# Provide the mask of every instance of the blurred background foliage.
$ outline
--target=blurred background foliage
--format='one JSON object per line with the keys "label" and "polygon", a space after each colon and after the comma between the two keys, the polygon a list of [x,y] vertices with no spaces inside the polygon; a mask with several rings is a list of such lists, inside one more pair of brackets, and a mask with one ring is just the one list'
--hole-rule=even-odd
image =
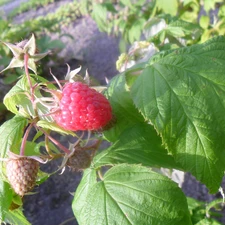
{"label": "blurred background foliage", "polygon": [[[100,31],[105,32],[109,35],[119,36],[121,53],[125,53],[120,57],[120,61],[117,65],[119,70],[124,61],[134,60],[135,62],[142,58],[146,57],[149,47],[153,47],[158,51],[166,49],[171,49],[203,42],[212,37],[218,35],[223,35],[225,31],[225,3],[221,0],[108,0],[79,0],[66,3],[66,7],[62,4],[55,12],[29,19],[19,24],[14,21],[19,14],[42,7],[58,1],[54,0],[30,0],[19,4],[21,5],[6,15],[1,11],[0,24],[0,41],[15,43],[21,41],[21,38],[28,38],[33,32],[38,40],[38,49],[42,52],[51,49],[53,54],[46,58],[43,67],[51,60],[55,61],[59,60],[54,54],[62,50],[65,45],[60,38],[52,41],[51,34],[56,33],[60,34],[62,26],[68,26],[70,23],[83,16],[91,16],[97,24]],[[4,45],[0,45],[0,68],[4,68],[9,63],[11,55],[9,51]],[[20,70],[8,71],[4,73],[4,82],[8,84],[14,82],[20,74]],[[6,4],[10,0],[1,0],[0,5]],[[128,47],[132,48],[127,55]],[[40,72],[42,68],[39,66]],[[6,75],[10,72],[10,76]]]}

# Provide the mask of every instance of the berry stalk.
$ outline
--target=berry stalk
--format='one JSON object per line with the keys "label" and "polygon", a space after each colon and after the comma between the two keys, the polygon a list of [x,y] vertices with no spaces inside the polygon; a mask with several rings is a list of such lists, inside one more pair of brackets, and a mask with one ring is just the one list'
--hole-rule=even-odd
{"label": "berry stalk", "polygon": [[42,129],[43,128],[37,127],[35,124],[35,127],[41,131],[43,133],[44,133],[47,138],[51,141],[58,147],[62,150],[67,154],[69,154],[72,152],[70,150],[65,147],[56,140],[50,136],[47,132]]}
{"label": "berry stalk", "polygon": [[25,148],[27,139],[31,129],[33,127],[33,123],[31,123],[27,128],[25,132],[24,136],[22,140],[20,151],[20,155],[23,156],[25,155]]}

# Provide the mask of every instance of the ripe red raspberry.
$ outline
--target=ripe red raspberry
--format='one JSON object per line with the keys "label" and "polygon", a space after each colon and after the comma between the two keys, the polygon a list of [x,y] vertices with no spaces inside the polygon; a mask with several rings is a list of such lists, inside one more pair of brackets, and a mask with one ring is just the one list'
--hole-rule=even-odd
{"label": "ripe red raspberry", "polygon": [[103,128],[112,118],[112,109],[109,102],[105,97],[105,96],[83,83],[79,82],[75,82],[71,83],[68,83],[64,85],[62,92],[62,96],[59,102],[59,109],[53,116],[58,125],[62,127],[67,130],[77,131],[80,130],[97,130]]}
{"label": "ripe red raspberry", "polygon": [[21,157],[23,158],[11,159],[7,160],[6,169],[6,174],[8,179],[11,186],[18,195],[22,196],[26,193],[30,191],[31,191],[35,184],[38,171],[39,167],[39,162],[33,159],[25,157]]}

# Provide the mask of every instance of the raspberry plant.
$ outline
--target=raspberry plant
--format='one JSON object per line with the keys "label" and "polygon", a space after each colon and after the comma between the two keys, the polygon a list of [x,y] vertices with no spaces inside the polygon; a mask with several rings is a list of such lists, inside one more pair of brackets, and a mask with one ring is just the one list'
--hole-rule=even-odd
{"label": "raspberry plant", "polygon": [[[225,79],[224,75],[225,67],[225,37],[216,37],[202,44],[165,51],[155,54],[145,61],[135,65],[116,76],[111,80],[104,92],[105,98],[101,92],[102,88],[88,86],[88,76],[83,79],[78,75],[79,69],[72,71],[68,68],[65,80],[60,81],[53,75],[55,81],[51,82],[37,75],[36,63],[48,53],[37,53],[34,34],[30,39],[18,44],[2,43],[12,50],[14,56],[7,69],[17,67],[24,67],[24,73],[15,85],[4,97],[4,104],[15,116],[0,127],[1,165],[1,172],[0,217],[2,221],[14,224],[29,224],[21,212],[23,195],[32,193],[31,188],[47,179],[49,175],[37,170],[39,163],[46,163],[62,156],[62,163],[59,168],[64,168],[68,166],[76,170],[83,170],[83,177],[76,191],[72,205],[73,211],[80,225],[145,224],[189,225],[194,224],[220,224],[210,217],[210,208],[212,204],[205,209],[205,214],[201,217],[195,217],[196,204],[202,207],[202,203],[193,204],[191,200],[185,196],[176,183],[166,176],[156,171],[160,168],[176,169],[189,172],[206,185],[211,193],[215,193],[219,190],[225,167],[224,149],[225,121],[224,113],[225,103]],[[74,136],[74,142],[64,146],[51,136],[51,132]],[[98,151],[102,140],[111,142],[111,146],[103,151]],[[37,138],[43,135],[45,140],[37,144]],[[98,126],[89,126],[89,121],[93,124],[97,121]],[[111,123],[107,130],[103,129],[107,123]],[[91,120],[87,115],[91,107]],[[45,146],[45,151],[40,151],[40,146]],[[36,134],[32,137],[31,130],[35,130]],[[61,124],[61,117],[66,120]],[[32,167],[29,162],[36,162]],[[21,186],[21,179],[25,185]]]}

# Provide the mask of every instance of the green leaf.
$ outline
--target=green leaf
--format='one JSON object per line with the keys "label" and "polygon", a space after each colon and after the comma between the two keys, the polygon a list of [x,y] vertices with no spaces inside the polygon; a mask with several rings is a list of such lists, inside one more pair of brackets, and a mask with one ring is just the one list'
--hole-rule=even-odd
{"label": "green leaf", "polygon": [[[131,67],[133,68],[128,69],[124,72],[126,81],[126,87],[127,85],[126,89],[128,89],[129,91],[129,89],[132,85],[136,79],[142,72],[146,65],[146,63],[144,62],[141,63],[135,64],[135,65]],[[152,54],[153,55],[156,51]]]}
{"label": "green leaf", "polygon": [[51,175],[51,174],[46,173],[40,170],[39,169],[36,181],[36,184],[39,185],[46,181]]}
{"label": "green leaf", "polygon": [[101,4],[107,8],[107,11],[114,13],[117,13],[118,12],[115,8],[113,3],[109,2],[104,2]]}
{"label": "green leaf", "polygon": [[37,43],[39,51],[44,52],[42,51],[47,51],[51,49],[61,49],[65,47],[65,45],[62,41],[55,39],[57,40],[51,40],[51,37],[47,36],[44,36],[40,38],[37,41]]}
{"label": "green leaf", "polygon": [[144,122],[144,118],[142,116],[135,107],[130,96],[130,94],[126,89],[126,82],[124,74],[121,74],[121,75],[114,77],[111,81],[106,93],[105,93],[110,102],[111,105],[113,109],[113,112],[116,118],[116,124],[108,131],[104,131],[104,136],[109,140],[113,142],[116,141],[121,132],[129,126],[135,124],[135,123]]}
{"label": "green leaf", "polygon": [[[19,114],[18,113],[19,108],[20,110],[24,108],[25,112],[30,112],[33,116],[34,112],[30,99],[29,101],[27,94],[30,92],[30,89],[26,76],[23,76],[16,84],[5,96],[3,102],[6,105],[7,109],[15,114]],[[27,114],[27,117],[29,117],[29,114]]]}
{"label": "green leaf", "polygon": [[201,202],[195,199],[188,197],[187,198],[188,206],[191,217],[192,223],[195,224],[199,222],[200,221],[205,218],[206,214],[206,210],[205,206],[206,204],[205,202]]}
{"label": "green leaf", "polygon": [[[30,92],[30,86],[27,80],[27,77],[24,75],[16,84],[5,96],[3,101],[9,111],[13,112],[15,114],[19,114],[25,117],[26,117],[30,118],[30,116],[36,117],[31,100],[27,96]],[[38,114],[41,115],[48,113],[49,113],[49,110],[44,106],[40,103],[37,103]],[[34,77],[36,78],[31,77],[31,82],[33,85],[39,83],[45,82],[46,80],[45,79],[38,76]],[[37,98],[41,98],[42,96],[39,90],[35,89],[34,93]],[[54,85],[50,85],[47,87],[51,88],[54,88]]]}
{"label": "green leaf", "polygon": [[4,80],[4,84],[12,84],[12,83],[17,81],[18,79],[18,75],[16,74],[10,74],[10,76],[6,76],[3,80]]}
{"label": "green leaf", "polygon": [[204,207],[205,209],[205,204],[207,203],[200,201],[199,201],[193,198],[189,197],[187,197],[187,201],[189,210],[196,210],[196,209]]}
{"label": "green leaf", "polygon": [[157,0],[156,2],[156,6],[154,7],[156,7],[160,10],[161,10],[167,14],[167,13],[172,15],[175,16],[177,12],[178,8],[178,1],[176,0],[169,0],[171,1],[165,0]]}
{"label": "green leaf", "polygon": [[162,137],[163,142],[170,152],[174,155],[176,162],[182,165],[183,169],[190,172],[199,180],[205,184],[213,192],[217,191],[224,174],[225,164],[224,155],[225,137],[225,119],[224,115],[225,107],[225,77],[224,73],[225,69],[225,38],[221,37],[217,37],[201,45],[194,45],[190,47],[182,48],[174,51],[170,51],[159,54],[152,58],[143,72],[136,80],[134,84],[131,88],[131,94],[137,108],[142,112],[143,116],[153,124]]}
{"label": "green leaf", "polygon": [[[0,145],[1,147],[0,158],[6,158],[7,151],[11,150],[11,148],[14,144],[15,145],[19,144],[22,138],[24,129],[27,125],[27,121],[26,118],[18,116],[16,116],[2,124],[0,128]],[[3,175],[3,163],[1,160],[0,165],[0,174]]]}
{"label": "green leaf", "polygon": [[218,15],[220,18],[225,16],[225,5],[223,4],[224,5],[220,6],[218,13]]}
{"label": "green leaf", "polygon": [[128,33],[129,36],[128,37],[130,43],[134,43],[132,42],[140,40],[140,38],[144,25],[144,23],[147,21],[144,19],[140,19],[136,20],[135,22],[133,22],[131,27]]}
{"label": "green leaf", "polygon": [[194,225],[221,225],[223,224],[214,219],[210,218],[205,218],[203,219]]}
{"label": "green leaf", "polygon": [[118,224],[128,225],[135,224],[149,224],[154,225],[163,224],[172,225],[179,225],[183,224],[188,225],[192,224],[190,220],[186,199],[184,195],[177,185],[168,178],[151,171],[149,168],[138,166],[121,164],[112,168],[105,173],[103,180],[93,185],[89,190],[87,195],[82,203],[85,202],[84,207],[80,213],[80,225],[94,225],[105,224],[109,225]]}
{"label": "green leaf", "polygon": [[206,12],[208,13],[211,9],[215,9],[216,2],[217,3],[223,2],[223,0],[204,0],[204,4],[203,5]]}
{"label": "green leaf", "polygon": [[15,209],[17,210],[12,210],[14,211],[9,210],[6,215],[4,222],[14,225],[31,225],[27,220],[25,216],[23,214],[21,209]]}
{"label": "green leaf", "polygon": [[24,129],[27,125],[27,119],[23,117],[17,116],[16,116],[11,119],[5,122],[0,128],[0,142],[1,150],[0,157],[5,159],[7,151],[10,150],[11,146],[15,145],[19,143],[20,143],[21,139],[23,135]]}
{"label": "green leaf", "polygon": [[72,131],[68,131],[64,129],[59,126],[54,122],[49,122],[44,120],[40,120],[37,122],[37,126],[47,129],[49,129],[56,132],[63,134],[75,136],[77,135],[73,132]]}
{"label": "green leaf", "polygon": [[199,11],[201,10],[202,6],[202,5],[199,0],[187,0],[183,1],[183,9],[178,13],[180,14],[180,18],[184,20],[185,21],[196,23],[196,22],[198,19]]}
{"label": "green leaf", "polygon": [[[46,149],[46,145],[45,141],[40,141],[42,142],[35,143],[34,153],[35,152],[40,152],[40,148],[43,147]],[[49,142],[48,145],[49,149],[55,153],[60,153],[60,152],[56,146],[51,142]]]}
{"label": "green leaf", "polygon": [[185,37],[188,39],[198,39],[202,33],[202,31],[201,27],[197,24],[190,23],[182,20],[174,20],[176,21],[171,22],[166,29],[166,32],[171,35],[175,37],[176,38],[181,37]]}
{"label": "green leaf", "polygon": [[172,168],[176,168],[177,166],[172,156],[168,155],[167,151],[163,148],[162,144],[161,139],[157,134],[153,127],[150,125],[142,123],[143,124],[137,124],[127,129],[120,135],[119,140],[106,150],[103,151],[95,157],[93,162],[95,168],[106,165],[113,165],[122,163],[137,164],[141,164],[145,166],[158,167]]}
{"label": "green leaf", "polygon": [[89,168],[85,170],[81,181],[76,191],[74,199],[72,205],[72,209],[76,217],[76,218],[80,225],[84,224],[86,224],[82,222],[83,220],[82,216],[83,212],[87,200],[87,195],[92,186],[97,183],[96,171],[92,169]]}
{"label": "green leaf", "polygon": [[210,23],[210,17],[206,16],[201,16],[199,22],[200,26],[204,29],[207,29]]}
{"label": "green leaf", "polygon": [[5,219],[5,216],[8,210],[9,210],[10,204],[11,204],[13,195],[12,194],[12,189],[11,189],[9,184],[1,180],[0,181],[0,219],[3,220]]}
{"label": "green leaf", "polygon": [[106,6],[105,6],[101,4],[94,3],[93,5],[93,9],[91,14],[93,18],[97,24],[100,30],[103,31],[107,31],[107,26],[108,28],[107,21],[107,10]]}
{"label": "green leaf", "polygon": [[147,39],[148,39],[156,35],[160,32],[164,30],[167,26],[166,22],[163,18],[159,18],[156,17],[152,18],[145,24],[144,30],[144,34]]}
{"label": "green leaf", "polygon": [[[39,152],[35,151],[35,146],[36,148],[37,143],[32,142],[28,141],[26,141],[26,143],[24,151],[26,156],[31,156],[38,155],[39,157],[40,153]],[[20,151],[20,147],[21,143],[16,143],[18,144],[13,144],[13,145],[10,150],[14,153],[17,154],[19,154]]]}

